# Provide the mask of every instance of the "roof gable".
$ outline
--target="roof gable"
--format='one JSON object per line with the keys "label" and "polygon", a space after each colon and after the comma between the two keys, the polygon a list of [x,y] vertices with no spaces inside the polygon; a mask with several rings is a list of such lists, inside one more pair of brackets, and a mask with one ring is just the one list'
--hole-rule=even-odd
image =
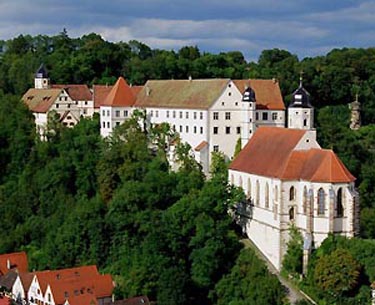
{"label": "roof gable", "polygon": [[119,77],[119,78],[107,96],[102,105],[102,106],[125,107],[129,107],[134,105],[135,101],[135,96],[132,90],[126,82],[124,78],[123,77]]}
{"label": "roof gable", "polygon": [[71,98],[72,100],[77,101],[88,101],[92,100],[92,94],[90,90],[87,85],[73,84],[66,85],[62,84],[56,84],[51,86],[54,89],[64,89]]}
{"label": "roof gable", "polygon": [[263,109],[270,110],[285,110],[285,107],[281,93],[278,81],[274,80],[258,79],[250,79],[246,80],[232,80],[242,95],[244,93],[247,87],[251,87],[255,91],[256,107],[259,110]]}
{"label": "roof gable", "polygon": [[230,80],[228,79],[198,79],[196,80],[149,80],[138,94],[135,106],[140,107],[182,108],[187,109],[209,109],[220,96]]}

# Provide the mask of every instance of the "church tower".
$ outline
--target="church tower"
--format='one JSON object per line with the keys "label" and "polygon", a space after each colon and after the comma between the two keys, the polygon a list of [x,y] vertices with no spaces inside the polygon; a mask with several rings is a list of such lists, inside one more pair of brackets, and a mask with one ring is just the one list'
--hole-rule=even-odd
{"label": "church tower", "polygon": [[245,90],[244,95],[243,93],[241,108],[242,106],[242,115],[241,138],[241,149],[245,146],[252,135],[255,131],[255,122],[256,102],[256,98],[254,90],[249,86]]}
{"label": "church tower", "polygon": [[292,97],[292,101],[288,107],[288,128],[300,129],[307,130],[314,130],[314,109],[310,102],[310,95],[307,90],[303,87],[302,82],[302,75],[300,78],[300,84],[297,90],[293,93]]}
{"label": "church tower", "polygon": [[49,79],[47,71],[44,65],[45,64],[41,64],[37,71],[36,70],[34,81],[34,85],[35,89],[49,89],[50,87],[50,79]]}

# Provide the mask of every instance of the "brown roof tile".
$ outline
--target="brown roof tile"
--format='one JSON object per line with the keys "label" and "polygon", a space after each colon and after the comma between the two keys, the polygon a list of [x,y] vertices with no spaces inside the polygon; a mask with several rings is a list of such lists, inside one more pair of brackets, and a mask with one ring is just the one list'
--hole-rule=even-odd
{"label": "brown roof tile", "polygon": [[61,89],[39,89],[31,88],[26,92],[22,98],[23,101],[28,107],[32,112],[41,113],[46,113],[61,93]]}
{"label": "brown roof tile", "polygon": [[102,105],[110,92],[113,86],[103,85],[94,85],[93,88],[93,92],[94,108],[100,108],[100,105]]}
{"label": "brown roof tile", "polygon": [[119,78],[109,93],[104,101],[101,105],[104,106],[110,106],[129,107],[134,105],[135,101],[135,96],[130,86],[128,85],[123,77],[119,77]]}
{"label": "brown roof tile", "polygon": [[203,141],[193,149],[196,151],[200,151],[201,150],[208,145],[208,142],[207,141]]}
{"label": "brown roof tile", "polygon": [[88,101],[92,100],[92,94],[90,90],[87,85],[73,84],[63,85],[65,84],[56,84],[51,86],[51,88],[56,89],[65,89],[65,90],[71,98],[72,100],[77,101]]}
{"label": "brown roof tile", "polygon": [[293,150],[306,132],[301,130],[271,127],[260,127],[255,133],[248,143],[231,164],[230,169],[258,175],[262,176],[278,178],[284,180],[302,180],[314,182],[343,183],[355,181],[355,177],[351,174],[345,166],[334,153],[332,150],[328,150],[313,148],[305,150]]}
{"label": "brown roof tile", "polygon": [[213,105],[213,104],[222,93],[229,81],[229,79],[199,79],[195,80],[149,80],[138,94],[135,106],[140,107],[166,107],[175,108],[198,109],[207,109]]}
{"label": "brown roof tile", "polygon": [[243,94],[246,88],[250,86],[255,92],[256,104],[257,109],[262,110],[260,109],[277,110],[285,110],[285,107],[278,82],[273,80],[253,79],[246,80],[233,80],[234,83],[242,94]]}
{"label": "brown roof tile", "polygon": [[4,254],[0,255],[0,274],[5,275],[8,271],[12,270],[16,270],[19,272],[27,272],[28,270],[28,264],[26,252],[18,252],[14,253]]}

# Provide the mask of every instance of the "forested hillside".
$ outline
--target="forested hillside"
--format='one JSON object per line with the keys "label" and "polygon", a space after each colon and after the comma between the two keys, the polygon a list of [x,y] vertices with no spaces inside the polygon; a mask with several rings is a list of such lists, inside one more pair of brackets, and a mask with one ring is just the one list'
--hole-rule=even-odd
{"label": "forested hillside", "polygon": [[[297,86],[300,71],[304,71],[304,86],[311,94],[313,104],[316,108],[316,124],[321,147],[333,148],[356,177],[361,197],[361,236],[367,238],[375,238],[375,93],[375,48],[333,50],[325,56],[301,59],[285,50],[264,50],[256,63],[248,63],[239,51],[217,54],[202,53],[198,47],[184,47],[177,51],[154,50],[137,41],[110,43],[93,33],[74,40],[63,32],[56,36],[20,36],[8,41],[0,41],[0,211],[2,218],[0,225],[0,253],[24,249],[28,252],[32,269],[56,268],[92,263],[116,276],[118,296],[132,296],[145,293],[160,304],[228,304],[234,288],[243,285],[243,289],[237,297],[248,302],[237,304],[282,304],[284,293],[279,283],[261,267],[251,251],[242,254],[235,228],[226,212],[229,206],[241,198],[242,193],[226,185],[226,167],[218,155],[211,181],[205,181],[198,165],[190,157],[188,147],[179,147],[179,158],[183,165],[177,173],[169,171],[163,143],[167,137],[176,137],[166,126],[144,132],[134,118],[119,128],[109,142],[100,139],[98,117],[88,120],[83,119],[74,129],[67,129],[55,122],[50,122],[49,142],[41,142],[37,139],[32,115],[20,101],[20,97],[33,83],[34,73],[42,62],[46,64],[52,83],[112,84],[122,74],[131,84],[143,84],[147,79],[194,78],[278,78],[286,103]],[[357,132],[349,129],[349,103],[353,101],[355,93],[359,93],[359,100],[362,104],[362,126]],[[335,250],[336,246],[327,246],[317,257],[326,255]],[[375,279],[371,272],[366,281]],[[247,275],[258,279],[249,282]],[[161,143],[157,147],[150,143]]]}

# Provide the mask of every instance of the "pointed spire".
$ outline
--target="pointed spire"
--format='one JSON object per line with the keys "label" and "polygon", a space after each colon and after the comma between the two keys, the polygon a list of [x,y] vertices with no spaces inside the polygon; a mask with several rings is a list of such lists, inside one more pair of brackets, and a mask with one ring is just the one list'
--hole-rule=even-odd
{"label": "pointed spire", "polygon": [[46,68],[45,67],[44,63],[42,63],[39,67],[35,74],[35,77],[38,78],[48,78],[48,73]]}
{"label": "pointed spire", "polygon": [[300,82],[299,87],[302,88],[303,84],[302,86],[303,80],[303,76],[304,72],[302,69],[300,72],[300,79],[299,77]]}
{"label": "pointed spire", "polygon": [[105,100],[102,105],[105,106],[131,107],[134,103],[135,101],[135,97],[130,87],[127,83],[123,77],[119,77],[117,81],[113,87]]}

